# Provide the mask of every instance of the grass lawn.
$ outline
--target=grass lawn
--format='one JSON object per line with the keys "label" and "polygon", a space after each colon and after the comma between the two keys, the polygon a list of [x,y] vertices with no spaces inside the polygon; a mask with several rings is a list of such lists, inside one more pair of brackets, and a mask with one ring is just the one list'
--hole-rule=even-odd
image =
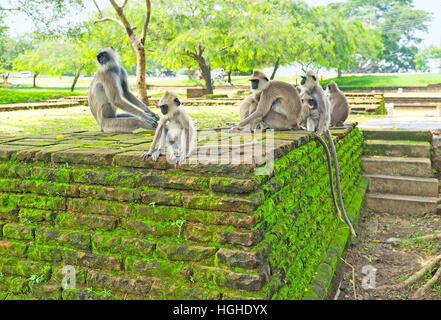
{"label": "grass lawn", "polygon": [[[99,127],[92,116],[88,107],[81,106],[72,108],[60,109],[26,110],[0,113],[0,136],[29,135],[48,133],[57,135],[63,132],[80,130],[95,131],[100,131]],[[234,106],[206,106],[202,107],[184,107],[193,120],[197,122],[197,128],[209,128],[226,126],[226,122],[237,122],[239,119],[239,108]],[[372,119],[385,117],[386,116],[364,115],[350,115],[347,121],[354,122],[360,122]],[[153,111],[159,114],[159,109],[154,106]]]}
{"label": "grass lawn", "polygon": [[425,74],[408,74],[386,75],[376,75],[354,76],[345,76],[338,78],[327,79],[320,82],[323,86],[333,79],[341,88],[348,87],[375,87],[408,86],[427,86],[428,84],[441,83],[441,74],[423,73]]}
{"label": "grass lawn", "polygon": [[26,102],[31,102],[49,99],[58,97],[63,96],[84,95],[86,93],[76,92],[71,92],[67,90],[58,89],[56,90],[52,90],[45,88],[39,88],[39,90],[26,89],[16,88],[11,89],[0,89],[0,104],[10,104]]}

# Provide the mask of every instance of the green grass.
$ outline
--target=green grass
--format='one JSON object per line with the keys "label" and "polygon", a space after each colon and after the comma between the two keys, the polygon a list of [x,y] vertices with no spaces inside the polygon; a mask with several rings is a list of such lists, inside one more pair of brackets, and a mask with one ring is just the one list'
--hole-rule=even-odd
{"label": "green grass", "polygon": [[340,78],[332,78],[321,81],[321,84],[324,86],[328,84],[333,79],[341,88],[350,87],[381,87],[420,86],[427,86],[428,84],[441,83],[441,74],[431,74],[427,73],[425,74],[408,74],[386,75],[377,75],[355,76],[344,76]]}
{"label": "green grass", "polygon": [[51,90],[47,88],[30,89],[10,88],[5,89],[1,88],[0,91],[0,104],[11,104],[16,103],[31,102],[49,99],[54,98],[62,96],[85,95],[83,92],[70,92],[70,91],[57,88],[57,90]]}

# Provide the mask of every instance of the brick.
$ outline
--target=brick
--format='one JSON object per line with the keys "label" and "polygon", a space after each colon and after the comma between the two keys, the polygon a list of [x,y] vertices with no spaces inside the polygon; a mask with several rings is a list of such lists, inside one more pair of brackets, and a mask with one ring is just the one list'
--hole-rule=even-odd
{"label": "brick", "polygon": [[257,244],[264,239],[264,228],[260,227],[259,229],[252,231],[248,232],[232,231],[220,231],[217,240],[221,243],[237,244],[249,247],[253,246]]}
{"label": "brick", "polygon": [[183,203],[184,207],[188,208],[197,209],[212,210],[240,212],[249,213],[255,210],[263,203],[264,199],[263,194],[257,193],[247,198],[245,198],[238,196],[230,196],[222,197],[218,196],[200,195],[196,194],[192,195],[183,195]]}
{"label": "brick", "polygon": [[25,192],[50,196],[73,197],[79,197],[79,191],[77,186],[73,185],[49,182],[38,180],[26,180],[22,182],[20,188],[21,188],[21,192]]}
{"label": "brick", "polygon": [[34,260],[42,261],[55,262],[61,262],[63,259],[63,250],[59,248],[51,246],[45,246],[33,244],[30,244],[28,250],[28,258]]}
{"label": "brick", "polygon": [[80,212],[86,214],[98,214],[115,216],[120,217],[125,217],[130,215],[131,210],[131,206],[127,204],[124,204],[112,201],[96,200],[92,198],[84,198],[82,199],[69,199],[67,202],[67,207],[69,211]]}
{"label": "brick", "polygon": [[4,219],[8,221],[17,222],[18,222],[18,215],[19,209],[17,208],[0,208],[0,219]]}
{"label": "brick", "polygon": [[19,212],[19,216],[20,220],[25,219],[36,223],[39,222],[51,222],[54,220],[55,214],[53,211],[34,209],[21,208]]}
{"label": "brick", "polygon": [[37,228],[35,231],[35,239],[37,244],[52,245],[61,245],[80,249],[85,250],[90,250],[91,246],[91,235],[83,232],[78,232],[66,230],[56,229],[57,228],[51,229]]}
{"label": "brick", "polygon": [[29,194],[11,194],[9,197],[9,206],[15,206],[27,208],[31,208],[53,210],[65,210],[65,199],[62,197],[48,197],[40,196]]}
{"label": "brick", "polygon": [[21,183],[21,180],[19,179],[0,179],[0,192],[17,192],[21,191],[20,187]]}
{"label": "brick", "polygon": [[136,175],[123,173],[111,172],[98,171],[88,170],[82,170],[74,169],[72,172],[72,178],[73,182],[82,184],[87,185],[87,184],[91,185],[114,186],[123,186],[129,188],[133,188],[138,185],[139,181],[139,177]]}
{"label": "brick", "polygon": [[63,261],[68,264],[79,266],[91,269],[98,269],[110,271],[118,271],[122,270],[122,262],[120,258],[87,252],[74,251],[70,250],[63,250]]}
{"label": "brick", "polygon": [[179,228],[178,228],[170,223],[158,223],[147,221],[143,221],[128,219],[121,219],[121,228],[125,229],[140,235],[167,236],[173,237],[174,236],[178,236],[179,232]]}
{"label": "brick", "polygon": [[86,186],[80,186],[79,189],[81,197],[91,197],[95,199],[121,201],[132,202],[141,200],[141,193],[135,189],[106,187],[96,186],[90,186],[84,185]]}
{"label": "brick", "polygon": [[200,261],[208,258],[214,256],[214,255],[218,249],[215,247],[205,247],[192,245],[180,244],[170,244],[165,243],[157,245],[156,252],[157,256],[163,259],[171,260],[184,261]]}
{"label": "brick", "polygon": [[145,174],[140,177],[140,184],[152,187],[183,190],[204,190],[209,188],[210,177],[196,177],[181,175],[177,176],[169,175],[162,175],[156,170],[151,170],[146,174]]}
{"label": "brick", "polygon": [[253,179],[240,179],[225,177],[214,177],[210,179],[210,184],[209,186],[211,190],[215,192],[226,193],[249,193],[254,191],[257,189],[258,185],[257,181]]}
{"label": "brick", "polygon": [[263,250],[253,251],[247,252],[249,251],[243,251],[221,248],[217,253],[217,264],[222,265],[232,268],[257,269],[263,265],[264,261],[264,254]]}
{"label": "brick", "polygon": [[26,243],[14,241],[4,240],[0,240],[0,256],[10,256],[21,257],[25,257],[26,253],[27,247]]}
{"label": "brick", "polygon": [[117,218],[110,216],[90,215],[86,214],[66,213],[62,213],[57,215],[55,222],[55,226],[63,228],[70,228],[77,229],[82,228],[87,230],[91,230],[102,229],[108,231],[113,230],[116,228],[118,220]]}
{"label": "brick", "polygon": [[194,274],[195,281],[211,282],[217,286],[226,287],[234,289],[244,290],[251,291],[259,291],[268,282],[269,278],[269,268],[263,270],[257,274],[241,273],[214,267],[196,266],[195,269],[195,276]]}
{"label": "brick", "polygon": [[53,153],[51,156],[51,161],[55,163],[61,163],[78,164],[91,165],[110,166],[112,163],[114,155],[122,151],[107,149],[98,149],[86,148],[82,147]]}
{"label": "brick", "polygon": [[68,289],[62,291],[62,300],[116,300],[116,298],[110,295],[107,295],[103,293],[89,292],[85,290],[77,289]]}
{"label": "brick", "polygon": [[3,277],[1,281],[0,282],[0,292],[2,291],[7,292],[11,294],[24,294],[30,291],[29,290],[28,280],[24,278],[16,277]]}
{"label": "brick", "polygon": [[99,252],[110,252],[114,253],[144,256],[144,257],[148,256],[153,252],[155,245],[154,241],[148,241],[144,239],[140,239],[132,237],[121,236],[117,236],[93,235],[93,248]]}
{"label": "brick", "polygon": [[96,287],[100,289],[102,288],[125,292],[145,295],[149,292],[152,284],[152,280],[148,278],[135,279],[119,276],[113,276],[100,273],[92,271],[89,271],[87,278],[87,286],[94,288]]}
{"label": "brick", "polygon": [[7,238],[21,240],[34,240],[34,232],[35,228],[34,227],[30,227],[18,224],[10,223],[11,224],[6,224],[3,228],[3,236]]}
{"label": "brick", "polygon": [[62,183],[69,183],[71,179],[71,171],[68,169],[62,168],[52,169],[54,168],[49,168],[35,167],[34,169],[33,167],[30,173],[26,173],[26,175],[21,175],[22,179],[30,176],[31,178],[37,180],[50,181]]}
{"label": "brick", "polygon": [[182,278],[180,272],[185,262],[178,262],[159,260],[153,260],[141,259],[131,256],[127,256],[125,263],[125,269],[128,273],[140,275],[150,277],[159,277],[172,278],[177,277]]}
{"label": "brick", "polygon": [[182,204],[181,193],[175,192],[166,191],[158,190],[149,190],[147,191],[143,191],[141,194],[143,203],[148,204],[154,203],[156,205],[165,205],[178,206],[182,206]]}
{"label": "brick", "polygon": [[20,276],[29,278],[32,275],[38,275],[44,273],[46,276],[50,274],[51,270],[51,265],[41,262],[25,260],[26,261],[21,261],[15,258],[6,258],[0,257],[0,270],[3,274],[7,274]]}

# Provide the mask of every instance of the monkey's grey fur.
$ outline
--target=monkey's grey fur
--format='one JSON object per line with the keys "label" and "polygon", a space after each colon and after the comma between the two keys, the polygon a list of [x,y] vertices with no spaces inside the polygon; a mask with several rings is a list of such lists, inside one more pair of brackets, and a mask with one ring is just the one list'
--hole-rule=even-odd
{"label": "monkey's grey fur", "polygon": [[[332,110],[331,110],[329,101],[319,83],[317,77],[313,71],[308,71],[306,75],[302,77],[301,86],[302,84],[302,93],[308,93],[317,103],[317,109],[320,117],[317,128],[315,128],[315,135],[316,137],[322,145],[327,155],[328,167],[328,173],[332,182],[332,172],[330,164],[330,158],[328,157],[329,151],[328,147],[321,137],[323,133],[331,149],[331,153],[332,153],[336,177],[337,191],[341,209],[345,220],[350,229],[351,233],[356,237],[356,233],[348,216],[347,215],[341,193],[339,174],[338,160],[333,140],[329,130],[330,120]],[[339,214],[339,210],[336,206],[337,214]],[[335,201],[333,205],[336,205]]]}
{"label": "monkey's grey fur", "polygon": [[327,87],[329,92],[328,97],[331,104],[332,113],[331,114],[331,126],[343,126],[343,124],[346,120],[349,114],[349,106],[348,101],[346,97],[343,92],[339,89],[337,85],[334,81],[330,81]]}
{"label": "monkey's grey fur", "polygon": [[252,130],[262,123],[269,128],[282,130],[291,129],[298,126],[298,121],[301,109],[301,104],[299,94],[295,87],[287,83],[279,81],[270,81],[262,71],[254,70],[250,79],[251,83],[251,88],[255,94],[260,93],[260,97],[257,104],[255,111],[251,113],[237,125],[237,127],[245,127],[249,125]]}
{"label": "monkey's grey fur", "polygon": [[[104,48],[97,54],[96,59],[99,68],[94,77],[90,85],[88,93],[88,98],[89,106],[93,115],[103,132],[131,132],[139,128],[152,129],[156,128],[159,116],[154,113],[131,93],[128,86],[127,73],[124,68],[118,64],[119,56],[113,48]],[[120,114],[116,113],[118,108],[123,110],[128,113]]]}

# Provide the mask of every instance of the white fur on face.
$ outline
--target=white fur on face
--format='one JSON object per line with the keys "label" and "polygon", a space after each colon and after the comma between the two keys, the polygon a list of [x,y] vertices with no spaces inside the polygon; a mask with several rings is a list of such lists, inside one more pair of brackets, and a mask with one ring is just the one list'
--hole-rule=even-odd
{"label": "white fur on face", "polygon": [[100,70],[107,70],[114,66],[119,64],[119,60],[120,58],[117,52],[111,48],[105,48],[101,50],[100,51],[98,54],[102,52],[107,52],[110,58],[110,60],[103,65],[98,62],[97,55],[96,58],[95,58]]}

